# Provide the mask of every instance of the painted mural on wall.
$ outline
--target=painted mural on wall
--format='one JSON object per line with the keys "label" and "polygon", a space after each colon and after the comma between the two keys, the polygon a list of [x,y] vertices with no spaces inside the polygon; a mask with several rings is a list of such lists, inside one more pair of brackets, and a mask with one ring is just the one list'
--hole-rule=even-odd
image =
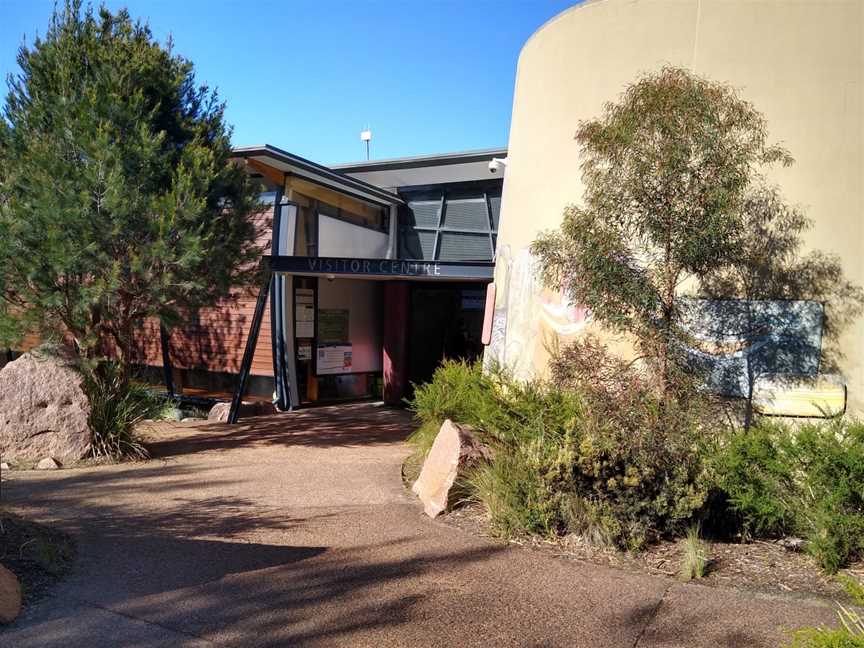
{"label": "painted mural on wall", "polygon": [[822,304],[810,301],[760,301],[683,299],[685,321],[694,338],[693,348],[687,350],[693,364],[703,370],[707,386],[712,392],[731,397],[748,397],[752,379],[762,376],[805,376],[814,377],[819,373],[824,311]]}
{"label": "painted mural on wall", "polygon": [[814,301],[774,300],[755,301],[684,299],[685,321],[694,338],[688,354],[693,365],[702,370],[707,389],[716,394],[734,398],[752,398],[756,410],[766,414],[797,416],[819,416],[835,414],[846,410],[846,388],[841,376],[821,373],[821,359],[824,322],[824,305]]}
{"label": "painted mural on wall", "polygon": [[517,375],[526,378],[534,374],[545,362],[545,346],[554,339],[563,341],[581,332],[591,319],[588,309],[571,303],[563,294],[546,289],[542,285],[536,259],[527,248],[513,254],[509,245],[498,248],[495,273],[496,298],[490,343],[483,357],[487,367],[494,363],[508,367]]}
{"label": "painted mural on wall", "polygon": [[[716,394],[734,398],[752,397],[756,410],[766,414],[817,416],[844,411],[846,399],[845,384],[840,376],[820,374],[824,313],[823,304],[812,301],[758,301],[683,299],[685,324],[692,336],[692,346],[685,351],[691,362],[704,373],[706,389]],[[483,357],[487,367],[497,364],[508,367],[515,375],[526,378],[536,375],[545,367],[547,345],[554,338],[563,344],[581,333],[591,321],[590,311],[568,301],[566,297],[542,287],[535,259],[526,248],[514,254],[509,246],[499,247],[495,273],[496,297],[490,342]]]}

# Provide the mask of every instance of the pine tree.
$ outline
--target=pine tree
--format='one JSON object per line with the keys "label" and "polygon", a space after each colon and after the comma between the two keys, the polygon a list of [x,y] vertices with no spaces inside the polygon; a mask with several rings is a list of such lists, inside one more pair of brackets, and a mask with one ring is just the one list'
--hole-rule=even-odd
{"label": "pine tree", "polygon": [[255,270],[255,229],[248,216],[257,205],[257,190],[243,170],[231,161],[230,129],[224,121],[225,106],[214,91],[197,83],[192,63],[156,41],[147,25],[132,20],[125,9],[113,14],[105,8],[82,10],[80,0],[68,0],[63,8],[55,11],[46,35],[20,48],[17,60],[22,72],[8,78],[8,93],[0,126],[0,339],[9,345],[26,333],[70,339],[82,356],[97,357],[111,344],[124,368],[131,362],[136,327],[146,318],[157,317],[168,323],[227,294],[231,287],[249,283]]}

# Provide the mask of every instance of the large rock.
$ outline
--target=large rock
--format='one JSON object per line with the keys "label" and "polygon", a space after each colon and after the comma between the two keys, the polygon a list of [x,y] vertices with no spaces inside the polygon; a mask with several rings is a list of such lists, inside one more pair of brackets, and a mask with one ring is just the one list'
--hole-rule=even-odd
{"label": "large rock", "polygon": [[0,565],[0,623],[5,624],[12,623],[17,617],[21,611],[22,595],[20,584],[15,574],[2,565]]}
{"label": "large rock", "polygon": [[418,495],[424,506],[425,513],[430,517],[435,517],[447,508],[449,493],[459,473],[471,464],[489,458],[489,450],[477,440],[468,427],[458,425],[447,419],[442,425],[425,460],[418,478],[411,489]]}
{"label": "large rock", "polygon": [[63,358],[34,353],[27,353],[0,369],[0,452],[4,459],[15,461],[36,461],[52,456],[64,464],[79,460],[87,454],[91,443],[91,433],[88,423],[90,405],[82,386],[82,376]]}

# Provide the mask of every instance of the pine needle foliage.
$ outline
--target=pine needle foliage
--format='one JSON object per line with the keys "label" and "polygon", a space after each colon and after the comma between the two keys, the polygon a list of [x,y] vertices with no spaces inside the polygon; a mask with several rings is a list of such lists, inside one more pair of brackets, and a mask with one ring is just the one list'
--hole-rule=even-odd
{"label": "pine needle foliage", "polygon": [[215,91],[197,83],[192,63],[155,39],[147,25],[135,20],[124,10],[82,8],[81,0],[69,0],[55,12],[45,35],[20,48],[17,59],[21,72],[8,78],[8,89],[0,125],[0,329],[1,343],[12,344],[27,333],[70,339],[84,357],[98,357],[107,340],[124,368],[131,360],[135,325],[154,315],[168,324],[178,320],[181,313],[212,302],[251,279],[256,256],[255,230],[248,216],[257,204],[257,188],[231,158],[230,129],[223,120],[225,107]]}

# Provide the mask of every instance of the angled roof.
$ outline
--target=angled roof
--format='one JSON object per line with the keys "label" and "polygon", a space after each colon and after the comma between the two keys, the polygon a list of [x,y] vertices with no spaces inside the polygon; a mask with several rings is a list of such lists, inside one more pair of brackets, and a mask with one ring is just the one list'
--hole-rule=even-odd
{"label": "angled roof", "polygon": [[234,147],[233,152],[236,157],[250,158],[284,172],[290,173],[319,182],[369,201],[386,205],[397,204],[403,202],[399,196],[392,192],[359,179],[351,177],[340,172],[287,152],[274,146],[265,144],[252,146]]}

